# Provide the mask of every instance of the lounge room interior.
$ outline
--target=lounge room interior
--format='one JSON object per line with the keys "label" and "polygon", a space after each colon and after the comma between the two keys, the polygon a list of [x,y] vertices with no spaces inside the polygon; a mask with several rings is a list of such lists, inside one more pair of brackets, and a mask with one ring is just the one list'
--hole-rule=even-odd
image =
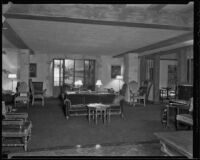
{"label": "lounge room interior", "polygon": [[193,70],[194,59],[193,46],[194,2],[183,4],[17,4],[10,2],[2,5],[2,112],[2,153],[7,157],[28,156],[177,156],[193,158]]}

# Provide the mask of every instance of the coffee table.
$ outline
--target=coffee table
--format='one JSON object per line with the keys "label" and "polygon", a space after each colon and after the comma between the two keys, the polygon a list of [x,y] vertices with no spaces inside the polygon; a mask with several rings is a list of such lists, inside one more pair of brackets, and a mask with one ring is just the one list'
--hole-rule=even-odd
{"label": "coffee table", "polygon": [[103,122],[105,123],[106,121],[110,122],[110,105],[99,103],[92,103],[87,105],[88,109],[88,119],[90,124],[90,121],[91,115],[95,121],[95,124],[97,124],[98,119],[98,115],[100,115],[102,120],[103,117]]}

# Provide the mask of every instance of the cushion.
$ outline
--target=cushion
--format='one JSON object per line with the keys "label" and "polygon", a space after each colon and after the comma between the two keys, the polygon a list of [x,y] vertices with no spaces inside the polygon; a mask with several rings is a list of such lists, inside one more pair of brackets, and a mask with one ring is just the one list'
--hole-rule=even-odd
{"label": "cushion", "polygon": [[191,114],[180,114],[179,116],[178,114],[176,118],[178,122],[179,121],[192,125],[193,125],[193,118]]}

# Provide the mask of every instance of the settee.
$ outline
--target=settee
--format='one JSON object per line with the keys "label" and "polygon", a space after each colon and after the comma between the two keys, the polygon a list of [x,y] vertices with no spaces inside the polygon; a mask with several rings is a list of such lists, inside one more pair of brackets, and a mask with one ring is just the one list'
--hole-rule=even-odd
{"label": "settee", "polygon": [[110,109],[111,115],[120,115],[123,119],[123,96],[119,96],[111,93],[106,93],[88,92],[69,92],[64,95],[64,112],[66,119],[69,119],[70,116],[79,116],[88,115],[88,110],[87,105],[91,103],[97,103],[108,104],[110,105]]}

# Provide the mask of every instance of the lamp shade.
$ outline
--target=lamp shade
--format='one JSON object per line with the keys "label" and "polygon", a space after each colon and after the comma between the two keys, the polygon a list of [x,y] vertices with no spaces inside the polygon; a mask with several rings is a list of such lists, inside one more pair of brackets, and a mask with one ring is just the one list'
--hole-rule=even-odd
{"label": "lamp shade", "polygon": [[14,79],[18,77],[17,76],[16,74],[8,74],[8,78],[10,79]]}
{"label": "lamp shade", "polygon": [[97,80],[96,85],[99,86],[103,85],[101,81],[102,80]]}
{"label": "lamp shade", "polygon": [[74,84],[76,85],[74,86],[82,86],[83,84],[81,80],[77,80]]}
{"label": "lamp shade", "polygon": [[119,75],[118,76],[117,74],[116,79],[121,80],[123,79],[123,76]]}

